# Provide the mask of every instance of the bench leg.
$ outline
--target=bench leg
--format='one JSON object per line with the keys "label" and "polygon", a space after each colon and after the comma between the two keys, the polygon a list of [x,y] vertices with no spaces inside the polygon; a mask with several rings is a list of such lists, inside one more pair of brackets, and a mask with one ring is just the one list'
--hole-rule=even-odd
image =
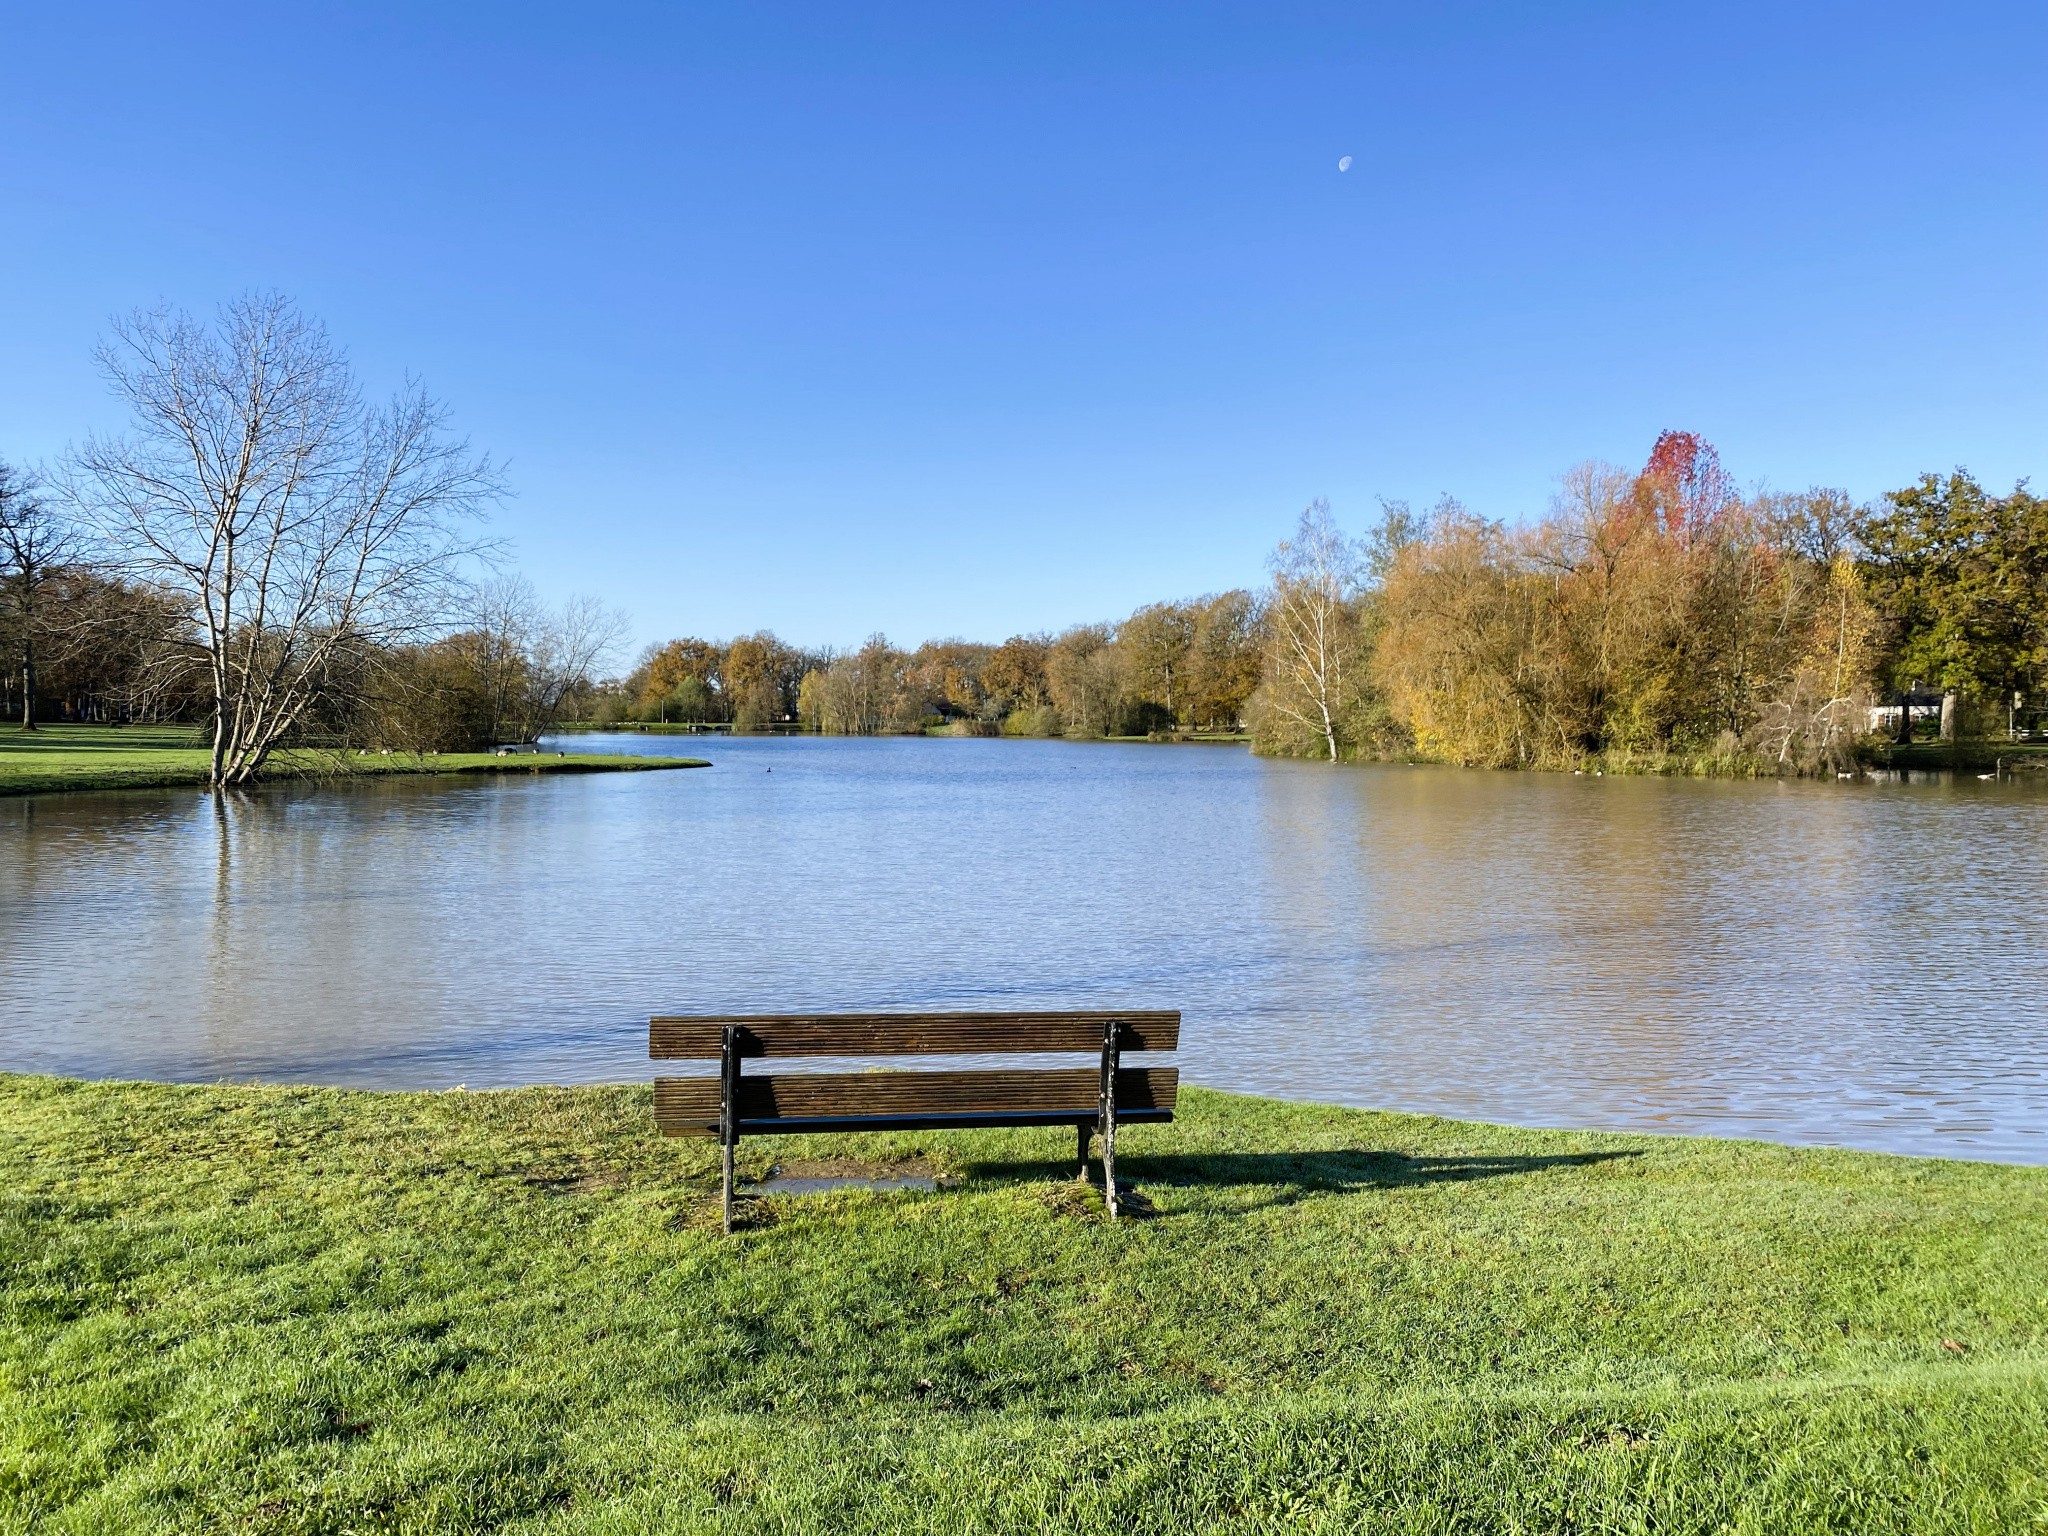
{"label": "bench leg", "polygon": [[1113,1222],[1120,1214],[1114,1162],[1116,1123],[1116,1078],[1120,1065],[1119,1023],[1111,1022],[1106,1026],[1101,1065],[1099,1111],[1098,1117],[1103,1141],[1102,1153],[1105,1205]]}
{"label": "bench leg", "polygon": [[1081,1122],[1077,1124],[1078,1142],[1078,1169],[1077,1178],[1082,1182],[1087,1182],[1089,1175],[1089,1160],[1093,1131],[1092,1122]]}
{"label": "bench leg", "polygon": [[1115,1167],[1115,1124],[1113,1110],[1103,1128],[1102,1163],[1106,1209],[1112,1220],[1118,1219],[1120,1212]]}
{"label": "bench leg", "polygon": [[729,1024],[724,1027],[721,1063],[721,1093],[720,1138],[722,1145],[722,1228],[727,1236],[732,1230],[735,1160],[735,1148],[739,1133],[738,1118],[739,1114],[738,1097],[741,1067],[741,1043],[739,1027]]}

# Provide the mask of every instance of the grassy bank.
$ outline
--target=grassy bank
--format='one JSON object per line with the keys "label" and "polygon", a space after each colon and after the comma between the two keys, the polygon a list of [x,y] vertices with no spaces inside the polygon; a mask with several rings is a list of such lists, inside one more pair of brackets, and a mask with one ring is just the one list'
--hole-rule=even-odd
{"label": "grassy bank", "polygon": [[730,735],[778,735],[801,734],[797,727],[784,724],[762,727],[735,727],[726,723],[626,722],[607,724],[595,722],[565,722],[550,728],[549,735],[574,734]]}
{"label": "grassy bank", "polygon": [[2048,773],[2048,742],[2012,742],[2006,739],[1948,741],[1920,741],[1905,745],[1883,744],[1872,748],[1870,759],[1872,766],[1894,769],[2030,775]]}
{"label": "grassy bank", "polygon": [[[200,785],[206,782],[209,757],[202,737],[185,726],[101,726],[45,725],[30,733],[15,727],[0,728],[0,795],[75,790]],[[345,777],[381,774],[540,773],[622,771],[704,766],[699,760],[590,754],[497,756],[491,753],[408,754],[302,752],[279,754],[265,777]]]}
{"label": "grassy bank", "polygon": [[[1532,771],[1612,775],[1740,779],[1767,779],[1814,776],[1832,779],[1838,772],[1830,767],[1804,770],[1752,752],[1711,750],[1677,751],[1613,749],[1574,760],[1560,759],[1532,766]],[[1860,769],[1936,770],[1975,773],[1996,771],[2008,776],[2048,773],[2048,742],[2017,743],[1996,739],[1951,742],[1923,741],[1904,746],[1872,740],[1859,747],[1856,762]],[[1469,766],[1407,750],[1360,753],[1346,760],[1362,762],[1398,762],[1412,765]]]}
{"label": "grassy bank", "polygon": [[1533,1132],[1189,1092],[1182,1123],[1127,1132],[1126,1163],[1159,1215],[1113,1228],[1070,1175],[1071,1133],[932,1133],[743,1145],[752,1174],[818,1157],[929,1168],[958,1182],[935,1193],[848,1193],[762,1203],[734,1239],[717,1236],[712,1146],[654,1139],[645,1088],[390,1095],[292,1089],[171,1087],[0,1077],[0,1528],[9,1531],[1351,1531],[2027,1531],[2048,1519],[2048,1171],[1655,1137]]}

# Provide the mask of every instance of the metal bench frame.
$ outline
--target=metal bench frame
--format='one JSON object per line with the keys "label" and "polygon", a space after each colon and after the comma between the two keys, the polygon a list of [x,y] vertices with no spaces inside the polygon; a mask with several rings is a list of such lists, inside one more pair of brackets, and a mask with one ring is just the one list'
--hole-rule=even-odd
{"label": "metal bench frame", "polygon": [[[983,1127],[1077,1126],[1079,1174],[1086,1178],[1091,1140],[1100,1133],[1105,1203],[1112,1218],[1120,1214],[1115,1171],[1115,1135],[1119,1123],[1160,1123],[1172,1120],[1179,1076],[1174,1068],[1125,1068],[1123,1052],[1177,1050],[1180,1016],[1177,1010],[1082,1012],[658,1016],[650,1020],[650,1059],[718,1059],[718,1078],[656,1079],[656,1118],[663,1135],[717,1136],[723,1152],[723,1229],[731,1231],[737,1142],[745,1135]],[[1069,1053],[1083,1050],[1099,1055],[1091,1104],[1070,1071],[952,1072],[912,1071],[743,1077],[742,1062],[748,1056],[906,1056],[1000,1052]],[[775,1099],[818,1100],[820,1113],[781,1113]],[[767,1103],[770,1113],[749,1113],[747,1099]]]}

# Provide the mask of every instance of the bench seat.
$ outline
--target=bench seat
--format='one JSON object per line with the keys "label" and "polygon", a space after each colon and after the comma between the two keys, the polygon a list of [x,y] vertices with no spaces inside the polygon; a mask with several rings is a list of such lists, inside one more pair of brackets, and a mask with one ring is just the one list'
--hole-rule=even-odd
{"label": "bench seat", "polygon": [[[1100,1107],[1100,1073],[1094,1068],[1036,1071],[886,1072],[743,1077],[739,1088],[737,1129],[741,1135],[962,1127],[1053,1126],[1095,1121]],[[656,1086],[655,1117],[665,1135],[715,1137],[720,1134],[721,1082],[719,1077],[659,1079]],[[1120,1123],[1170,1121],[1177,1092],[1178,1072],[1173,1068],[1120,1068],[1117,1079],[1116,1112]]]}

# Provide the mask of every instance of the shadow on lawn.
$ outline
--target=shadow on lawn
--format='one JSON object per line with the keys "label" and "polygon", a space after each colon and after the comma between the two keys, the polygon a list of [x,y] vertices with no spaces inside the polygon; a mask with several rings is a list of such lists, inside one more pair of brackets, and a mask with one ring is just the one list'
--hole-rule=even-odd
{"label": "shadow on lawn", "polygon": [[[1273,1192],[1261,1205],[1287,1205],[1311,1195],[1406,1188],[1583,1167],[1644,1155],[1635,1149],[1532,1156],[1488,1155],[1434,1157],[1388,1152],[1335,1150],[1324,1152],[1301,1152],[1148,1156],[1128,1155],[1118,1159],[1119,1184],[1139,1187],[1262,1186]],[[1040,1179],[1073,1175],[1073,1164],[1036,1162],[974,1165],[965,1171],[977,1179]]]}

